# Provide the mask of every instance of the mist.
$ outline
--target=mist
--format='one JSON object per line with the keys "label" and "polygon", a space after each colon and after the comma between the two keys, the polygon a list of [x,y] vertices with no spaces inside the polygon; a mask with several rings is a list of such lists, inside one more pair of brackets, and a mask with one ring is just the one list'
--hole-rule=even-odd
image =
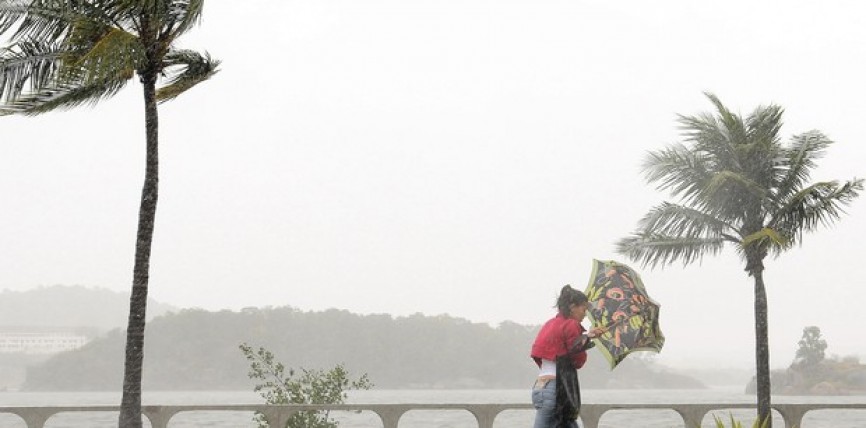
{"label": "mist", "polygon": [[[684,369],[715,367],[746,369],[754,366],[753,284],[736,252],[729,250],[688,267],[644,268],[615,253],[613,243],[630,232],[647,209],[670,198],[644,182],[640,167],[646,153],[680,140],[675,117],[712,110],[702,92],[715,92],[727,106],[746,115],[758,106],[773,103],[786,107],[783,137],[818,128],[835,141],[810,181],[862,178],[866,151],[861,117],[866,109],[866,36],[858,2],[732,1],[723,6],[698,2],[488,1],[321,1],[250,0],[240,8],[228,2],[207,1],[202,25],[183,42],[223,60],[220,74],[160,109],[161,190],[151,264],[150,297],[175,307],[214,310],[288,305],[305,310],[343,309],[360,314],[445,314],[495,326],[505,321],[537,326],[553,315],[555,295],[564,283],[586,288],[593,258],[624,261],[639,271],[650,295],[661,304],[661,328],[668,340],[656,363]],[[144,161],[143,114],[136,84],[113,99],[88,108],[33,117],[3,117],[0,129],[0,289],[23,291],[56,284],[78,284],[126,292],[130,288],[138,204]],[[858,272],[866,234],[866,207],[861,197],[835,226],[805,237],[803,245],[767,263],[771,368],[790,365],[804,326],[820,326],[830,354],[866,357],[861,331],[866,285]]]}

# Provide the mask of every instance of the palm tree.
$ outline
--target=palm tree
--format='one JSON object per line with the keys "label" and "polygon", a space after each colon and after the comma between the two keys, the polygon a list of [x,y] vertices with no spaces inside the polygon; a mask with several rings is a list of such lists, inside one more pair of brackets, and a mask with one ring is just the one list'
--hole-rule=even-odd
{"label": "palm tree", "polygon": [[[97,102],[118,93],[136,74],[142,85],[145,105],[146,169],[140,205],[128,325],[122,400],[119,423],[120,427],[141,427],[141,385],[145,321],[151,247],[158,194],[158,102],[169,100],[212,76],[217,70],[218,63],[206,54],[175,48],[175,40],[199,22],[204,0],[0,0],[0,34],[11,33],[8,46],[0,50],[0,114],[35,114]],[[157,88],[157,82],[163,79],[162,87]]]}
{"label": "palm tree", "polygon": [[780,142],[783,108],[773,105],[758,108],[745,119],[731,112],[713,94],[705,94],[716,108],[715,114],[705,113],[695,116],[679,116],[681,134],[687,144],[674,144],[660,151],[650,153],[643,166],[647,181],[658,185],[658,190],[668,190],[680,203],[664,202],[650,210],[639,222],[634,234],[617,242],[617,251],[646,266],[665,266],[677,261],[688,264],[707,255],[717,255],[727,242],[735,248],[745,263],[745,270],[754,280],[758,416],[761,421],[770,417],[770,392],[767,305],[763,274],[765,257],[771,253],[776,256],[802,242],[803,234],[831,224],[844,213],[843,207],[851,202],[863,188],[862,178],[842,183],[835,181],[807,184],[812,168],[832,142],[819,131],[810,131],[793,137],[787,146]]}

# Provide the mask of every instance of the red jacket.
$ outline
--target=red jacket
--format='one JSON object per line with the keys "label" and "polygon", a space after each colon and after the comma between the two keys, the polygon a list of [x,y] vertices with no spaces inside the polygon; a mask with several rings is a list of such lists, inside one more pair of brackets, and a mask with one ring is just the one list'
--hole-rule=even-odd
{"label": "red jacket", "polygon": [[[567,318],[559,314],[544,324],[538,334],[532,346],[531,356],[536,363],[541,367],[541,359],[545,359],[555,361],[557,356],[563,355],[567,353],[567,346],[572,346],[580,337],[585,331],[583,327],[573,319]],[[576,368],[581,368],[584,364],[587,357],[585,351],[581,351],[573,357]]]}

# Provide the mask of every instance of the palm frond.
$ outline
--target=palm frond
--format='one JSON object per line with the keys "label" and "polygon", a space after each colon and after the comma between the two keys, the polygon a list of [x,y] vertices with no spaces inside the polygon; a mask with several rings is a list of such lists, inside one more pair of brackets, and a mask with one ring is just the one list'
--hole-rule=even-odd
{"label": "palm frond", "polygon": [[692,238],[666,235],[650,232],[639,232],[620,240],[616,244],[616,251],[643,265],[652,267],[669,265],[679,260],[685,265],[701,258],[705,255],[715,255],[721,252],[726,239],[722,237]]}
{"label": "palm frond", "polygon": [[5,22],[5,31],[18,23],[17,29],[13,34],[13,38],[18,39],[27,38],[32,39],[57,41],[63,37],[71,22],[82,18],[76,8],[80,6],[83,0],[46,0],[6,1],[0,0],[0,22],[4,21],[2,16],[8,14],[10,19]]}
{"label": "palm frond", "polygon": [[0,0],[0,34],[3,34],[13,27],[23,18],[27,15],[27,7],[30,1],[16,0]]}
{"label": "palm frond", "polygon": [[[191,50],[179,50],[169,52],[166,57],[163,69],[172,74],[165,86],[161,87],[157,90],[156,97],[159,102],[164,102],[173,99],[198,84],[208,79],[218,72],[219,61],[213,59],[206,53],[203,55]],[[179,71],[174,71],[174,69],[179,69]]]}
{"label": "palm frond", "polygon": [[779,134],[782,124],[781,117],[784,111],[781,107],[774,105],[757,107],[746,119],[746,134],[743,140],[737,145],[738,149],[737,154],[742,169],[741,173],[759,186],[765,189],[774,187],[777,179],[779,164],[779,153],[781,149]]}
{"label": "palm frond", "polygon": [[[22,113],[31,114],[98,101],[113,94],[138,72],[152,77],[161,72],[168,82],[156,93],[160,102],[172,99],[215,74],[220,63],[207,55],[185,50],[173,50],[173,40],[200,20],[204,0],[0,0],[0,28],[7,29],[17,28],[11,39],[14,43],[0,54],[0,100],[7,100],[2,107],[2,114]],[[146,52],[145,45],[153,48]],[[28,82],[30,90],[24,91]]]}
{"label": "palm frond", "polygon": [[[130,9],[121,7],[113,0],[0,0],[0,30],[9,29],[17,23],[20,23],[12,38],[24,38],[58,40],[66,37],[71,26],[76,25],[80,26],[86,23],[104,28],[113,27],[128,29],[130,21]],[[4,20],[4,14],[9,18]]]}
{"label": "palm frond", "polygon": [[103,99],[111,97],[124,87],[129,79],[117,79],[101,82],[94,82],[84,85],[69,84],[65,86],[59,86],[46,88],[36,93],[29,94],[19,97],[2,107],[2,115],[14,114],[36,115],[60,109],[67,109],[82,105],[91,105],[95,104]]}
{"label": "palm frond", "polygon": [[[754,204],[768,196],[768,190],[747,176],[736,172],[726,170],[715,173],[710,181],[706,185],[704,192],[705,197],[710,203],[720,211],[731,211],[735,213],[741,212],[744,204]],[[734,203],[741,206],[732,206]]]}
{"label": "palm frond", "polygon": [[[713,162],[710,168],[729,169],[739,169],[734,155],[729,133],[716,117],[710,114],[704,113],[695,116],[689,116],[679,115],[677,120],[679,124],[678,128],[685,141],[693,143],[695,152],[704,153]],[[726,160],[735,163],[718,163]]]}
{"label": "palm frond", "polygon": [[703,237],[725,237],[734,242],[738,241],[731,234],[736,233],[736,228],[712,215],[693,208],[667,202],[663,203],[649,211],[638,223],[639,230],[646,231],[652,231],[659,234],[671,236],[679,236],[688,238]]}
{"label": "palm frond", "polygon": [[175,0],[170,2],[167,13],[172,24],[167,30],[171,33],[171,37],[174,38],[188,31],[200,21],[203,8],[203,0]]}
{"label": "palm frond", "polygon": [[779,134],[783,125],[782,118],[784,113],[784,109],[776,105],[760,106],[751,113],[746,120],[746,127],[747,131],[745,137],[746,140],[762,146],[773,146],[779,144]]}
{"label": "palm frond", "polygon": [[711,169],[741,171],[740,159],[737,155],[736,150],[738,144],[746,133],[744,123],[741,118],[731,113],[719,100],[716,96],[710,93],[705,93],[708,99],[716,106],[717,114],[702,113],[697,116],[678,116],[679,127],[681,134],[686,140],[694,143],[694,151],[705,153],[712,163]]}
{"label": "palm frond", "polygon": [[706,186],[712,179],[712,172],[708,169],[707,160],[703,154],[690,150],[682,144],[673,144],[662,150],[649,153],[642,167],[647,183],[657,183],[657,189],[670,191],[673,196],[678,196],[691,203],[700,201],[700,196]]}
{"label": "palm frond", "polygon": [[863,179],[854,179],[841,185],[835,181],[816,183],[793,194],[769,221],[768,225],[794,241],[802,242],[802,234],[814,231],[820,226],[829,226],[839,219],[844,212],[844,207],[850,204],[859,194],[863,189]]}
{"label": "palm frond", "polygon": [[62,48],[57,44],[34,40],[26,40],[17,42],[6,48],[0,50],[0,100],[10,100],[18,96],[24,89],[28,81],[31,90],[47,85],[54,78],[63,54]]}
{"label": "palm frond", "polygon": [[819,131],[815,130],[793,136],[789,147],[783,149],[780,168],[782,173],[778,180],[776,192],[774,199],[777,203],[786,200],[804,184],[810,177],[811,170],[817,166],[815,161],[823,156],[825,151],[834,142]]}
{"label": "palm frond", "polygon": [[717,142],[714,140],[702,141],[698,141],[699,145],[698,148],[713,153],[726,154],[730,154],[737,145],[742,142],[747,140],[746,136],[747,134],[746,125],[743,119],[738,115],[731,112],[720,100],[717,96],[706,91],[705,95],[711,102],[715,106],[718,117],[718,122],[723,126],[719,129],[725,137],[723,146],[714,144],[710,145],[700,143]]}
{"label": "palm frond", "polygon": [[744,248],[756,245],[765,248],[786,248],[790,246],[791,241],[787,239],[774,229],[768,227],[764,227],[759,231],[744,237],[740,244]]}
{"label": "palm frond", "polygon": [[[80,50],[69,59],[68,70],[79,76],[84,83],[109,81],[124,76],[132,77],[133,73],[144,61],[144,50],[138,37],[121,29],[114,27],[109,27],[105,32],[96,37],[89,33],[82,35],[91,39],[91,44],[87,45],[83,42],[71,42],[71,46],[81,46]],[[73,28],[71,39],[80,38],[78,28]]]}

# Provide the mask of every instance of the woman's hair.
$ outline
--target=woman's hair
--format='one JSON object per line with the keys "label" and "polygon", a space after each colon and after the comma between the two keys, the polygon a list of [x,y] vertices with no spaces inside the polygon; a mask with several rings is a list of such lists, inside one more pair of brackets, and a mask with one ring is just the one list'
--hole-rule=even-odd
{"label": "woman's hair", "polygon": [[561,290],[556,302],[556,306],[560,314],[567,317],[570,313],[570,307],[572,304],[579,305],[588,301],[587,296],[582,292],[573,288],[569,285],[565,285]]}

